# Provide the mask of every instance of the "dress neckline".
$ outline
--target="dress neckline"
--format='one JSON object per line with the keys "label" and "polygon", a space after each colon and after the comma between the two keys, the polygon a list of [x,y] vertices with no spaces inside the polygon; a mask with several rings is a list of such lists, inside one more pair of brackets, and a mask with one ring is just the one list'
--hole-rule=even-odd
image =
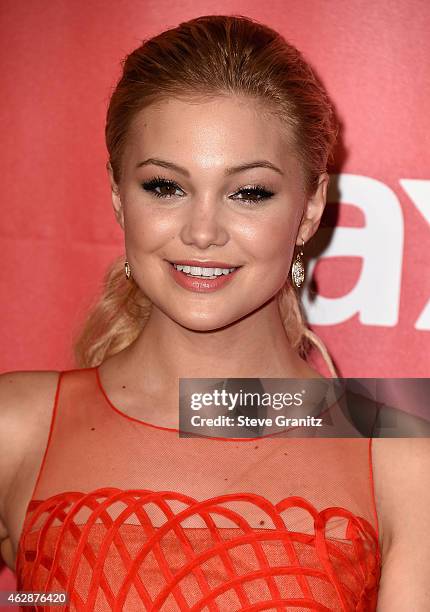
{"label": "dress neckline", "polygon": [[[129,415],[115,405],[113,403],[108,396],[101,380],[99,369],[100,366],[96,366],[92,368],[96,375],[97,385],[100,392],[108,406],[118,415],[128,420],[153,429],[179,434],[181,430],[177,428],[173,428],[157,425]],[[266,438],[276,437],[277,433],[273,434],[269,434],[265,436],[260,436],[252,438],[230,438],[211,436],[197,436],[197,438],[210,440],[240,442],[254,442]]]}

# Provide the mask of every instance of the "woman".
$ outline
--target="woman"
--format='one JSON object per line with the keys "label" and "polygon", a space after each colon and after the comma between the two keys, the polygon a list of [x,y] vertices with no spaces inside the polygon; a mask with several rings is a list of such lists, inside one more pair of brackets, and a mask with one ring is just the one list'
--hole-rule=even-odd
{"label": "woman", "polygon": [[369,439],[215,438],[181,438],[177,435],[179,378],[322,378],[305,360],[310,340],[321,349],[333,375],[337,375],[321,342],[305,325],[295,287],[302,283],[301,254],[318,227],[325,205],[328,180],[326,165],[336,136],[333,115],[326,93],[298,51],[271,29],[242,17],[209,16],[192,20],[149,40],[128,56],[108,110],[106,133],[114,213],[124,233],[126,258],[112,268],[100,303],[95,306],[76,348],[81,369],[60,372],[11,372],[1,379],[2,493],[0,503],[2,554],[10,567],[16,569],[19,591],[68,592],[71,610],[260,610],[279,609],[419,611],[428,609],[429,552],[422,543],[429,493],[419,490],[430,465],[427,440],[378,440],[373,449]]}

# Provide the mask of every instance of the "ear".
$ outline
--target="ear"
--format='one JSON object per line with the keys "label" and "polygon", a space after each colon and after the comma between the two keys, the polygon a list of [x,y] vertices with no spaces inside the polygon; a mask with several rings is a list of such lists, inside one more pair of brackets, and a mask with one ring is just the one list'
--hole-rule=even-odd
{"label": "ear", "polygon": [[115,181],[112,166],[109,160],[106,165],[111,186],[111,190],[112,202],[114,211],[117,221],[124,231],[124,214],[123,207],[121,201],[120,195],[119,188]]}
{"label": "ear", "polygon": [[320,175],[317,189],[311,197],[306,200],[301,222],[299,227],[296,244],[302,246],[302,238],[305,243],[315,234],[319,226],[321,218],[325,209],[329,179],[330,178],[327,172],[320,174]]}

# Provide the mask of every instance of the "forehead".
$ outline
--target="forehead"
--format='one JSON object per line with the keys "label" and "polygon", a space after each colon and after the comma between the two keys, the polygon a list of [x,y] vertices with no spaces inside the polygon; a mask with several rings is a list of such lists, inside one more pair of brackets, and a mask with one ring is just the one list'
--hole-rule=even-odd
{"label": "forehead", "polygon": [[210,168],[227,165],[234,162],[265,158],[285,168],[295,162],[291,128],[277,116],[268,112],[262,103],[249,98],[233,96],[217,96],[203,101],[171,98],[150,106],[139,112],[130,127],[127,142],[128,153],[134,158],[146,155],[163,155],[171,159],[195,164],[202,168]]}

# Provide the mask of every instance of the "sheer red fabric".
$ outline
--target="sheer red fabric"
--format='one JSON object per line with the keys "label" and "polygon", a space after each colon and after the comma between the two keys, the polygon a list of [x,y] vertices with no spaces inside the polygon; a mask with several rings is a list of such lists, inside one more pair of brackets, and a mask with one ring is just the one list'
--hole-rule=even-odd
{"label": "sheer red fabric", "polygon": [[70,605],[51,608],[92,611],[125,610],[231,612],[242,610],[304,611],[375,611],[380,570],[377,518],[373,494],[370,440],[365,438],[311,439],[280,437],[235,440],[222,438],[180,438],[176,429],[161,428],[128,416],[112,405],[104,392],[96,367],[60,373],[48,444],[25,519],[16,564],[18,589],[29,591],[60,591],[69,593]]}

